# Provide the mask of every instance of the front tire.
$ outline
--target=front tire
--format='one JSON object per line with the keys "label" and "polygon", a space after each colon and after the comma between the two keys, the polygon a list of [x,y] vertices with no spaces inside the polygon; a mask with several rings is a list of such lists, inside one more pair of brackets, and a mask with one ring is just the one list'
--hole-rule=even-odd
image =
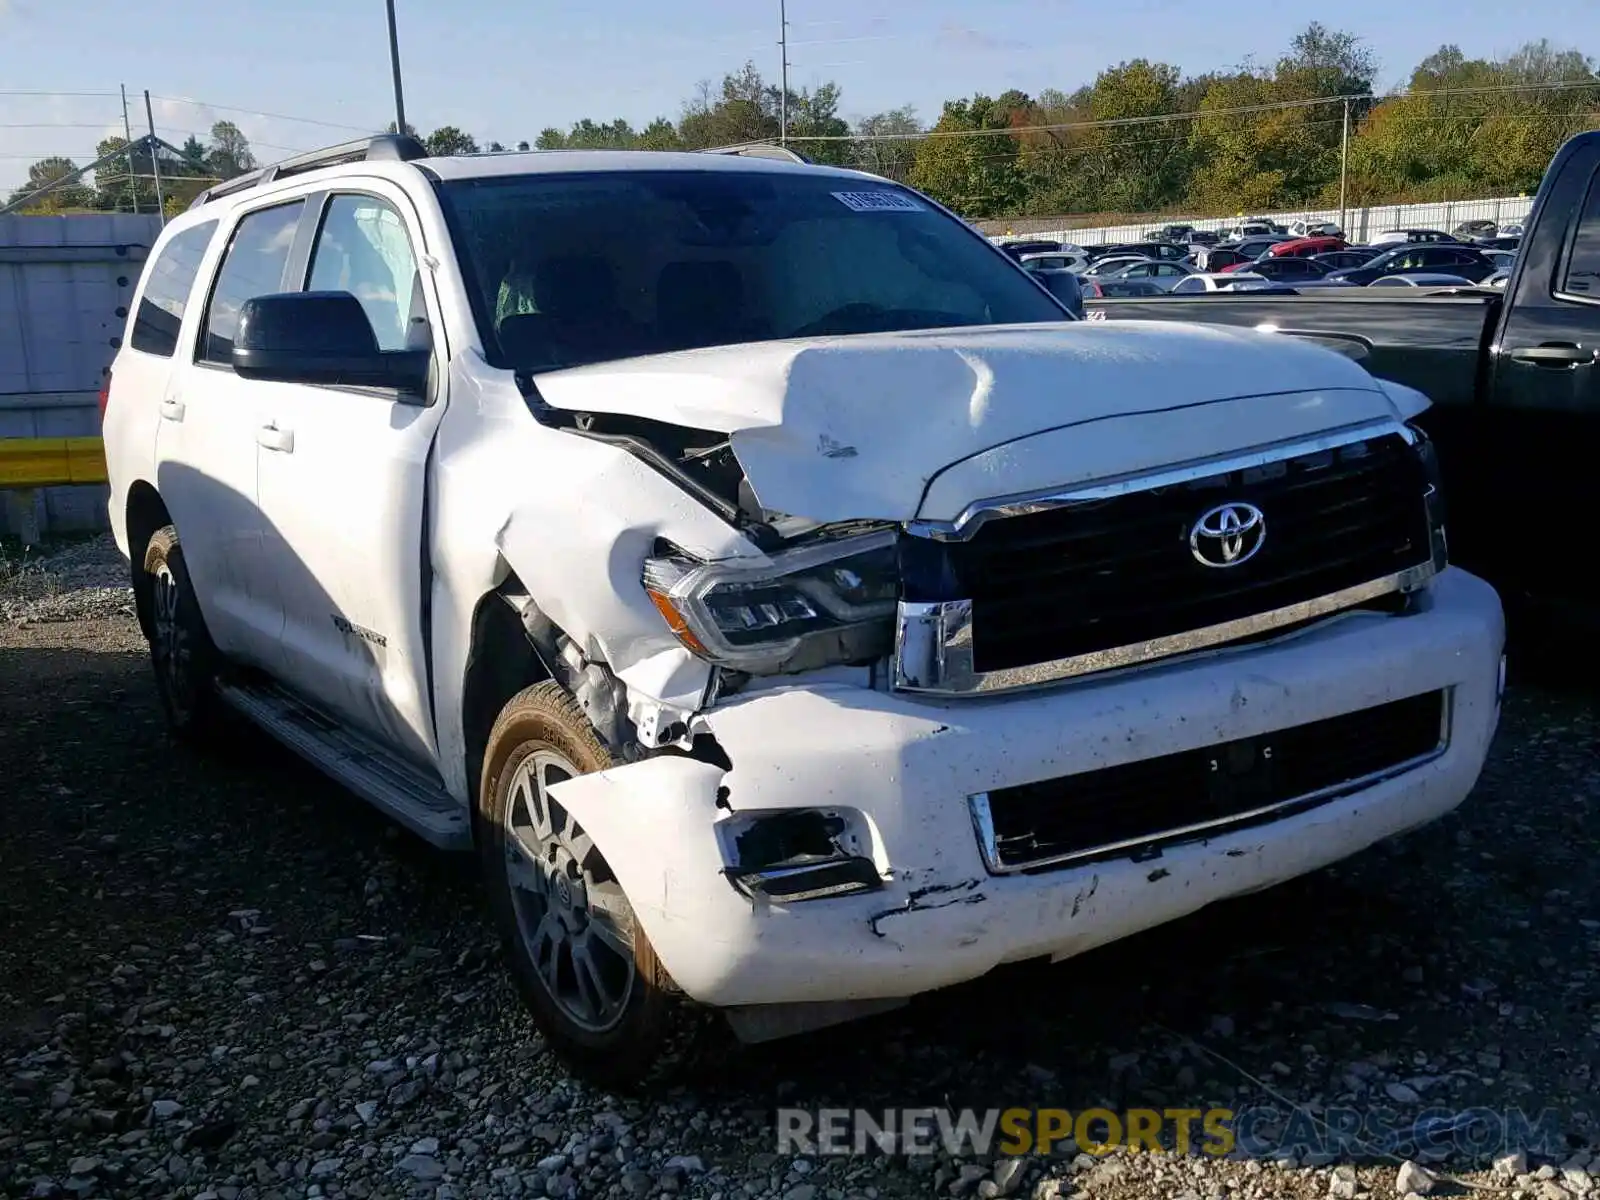
{"label": "front tire", "polygon": [[199,744],[217,731],[221,706],[214,687],[219,657],[206,628],[186,566],[183,551],[175,527],[168,525],[156,531],[148,543],[143,562],[147,636],[160,699],[171,733],[185,741]]}
{"label": "front tire", "polygon": [[553,783],[614,766],[612,757],[570,695],[551,681],[522,690],[505,705],[488,738],[479,793],[479,845],[489,902],[518,989],[556,1053],[581,1076],[610,1087],[639,1081],[652,1070],[665,1038],[671,1003],[655,953],[597,845],[547,791]]}

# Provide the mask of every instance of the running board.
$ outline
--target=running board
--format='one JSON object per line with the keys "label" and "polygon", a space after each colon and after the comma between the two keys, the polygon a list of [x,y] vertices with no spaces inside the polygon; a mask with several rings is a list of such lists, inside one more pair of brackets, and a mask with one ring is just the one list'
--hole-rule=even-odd
{"label": "running board", "polygon": [[433,845],[446,850],[467,850],[472,848],[472,831],[466,810],[443,789],[440,780],[390,756],[369,739],[344,728],[275,686],[250,682],[219,682],[216,689],[224,702],[301,757]]}

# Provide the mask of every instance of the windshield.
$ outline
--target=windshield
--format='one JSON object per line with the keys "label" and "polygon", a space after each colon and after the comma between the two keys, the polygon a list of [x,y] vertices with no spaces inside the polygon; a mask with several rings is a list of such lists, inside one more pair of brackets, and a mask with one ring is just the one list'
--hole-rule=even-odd
{"label": "windshield", "polygon": [[486,351],[496,366],[541,371],[693,348],[789,338],[945,327],[1072,320],[1038,284],[974,232],[902,187],[840,176],[706,170],[549,174],[448,181],[438,187],[467,280]]}

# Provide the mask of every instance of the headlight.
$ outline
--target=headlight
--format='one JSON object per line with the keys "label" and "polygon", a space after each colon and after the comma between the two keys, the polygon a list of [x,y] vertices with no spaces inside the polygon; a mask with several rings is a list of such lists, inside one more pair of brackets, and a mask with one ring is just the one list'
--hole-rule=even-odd
{"label": "headlight", "polygon": [[1443,570],[1448,562],[1448,550],[1446,530],[1447,510],[1441,469],[1435,445],[1422,426],[1408,421],[1407,427],[1413,437],[1412,449],[1419,462],[1425,482],[1425,502],[1429,525],[1433,561],[1437,570]]}
{"label": "headlight", "polygon": [[672,556],[647,559],[641,582],[678,639],[694,654],[725,667],[752,674],[775,674],[879,657],[892,649],[893,619],[899,595],[895,531],[883,531],[775,553],[764,564],[704,563]]}

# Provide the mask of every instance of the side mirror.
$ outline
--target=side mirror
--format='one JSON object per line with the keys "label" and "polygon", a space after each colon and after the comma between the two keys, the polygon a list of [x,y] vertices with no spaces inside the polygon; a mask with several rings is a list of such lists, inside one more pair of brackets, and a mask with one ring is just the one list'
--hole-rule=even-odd
{"label": "side mirror", "polygon": [[1045,272],[1039,277],[1049,291],[1075,316],[1081,319],[1084,315],[1083,300],[1083,290],[1077,277],[1070,272]]}
{"label": "side mirror", "polygon": [[231,356],[232,368],[244,378],[319,385],[369,386],[395,389],[415,398],[426,392],[432,356],[429,350],[381,351],[369,319],[354,294],[324,291],[265,295],[251,298],[242,305]]}

